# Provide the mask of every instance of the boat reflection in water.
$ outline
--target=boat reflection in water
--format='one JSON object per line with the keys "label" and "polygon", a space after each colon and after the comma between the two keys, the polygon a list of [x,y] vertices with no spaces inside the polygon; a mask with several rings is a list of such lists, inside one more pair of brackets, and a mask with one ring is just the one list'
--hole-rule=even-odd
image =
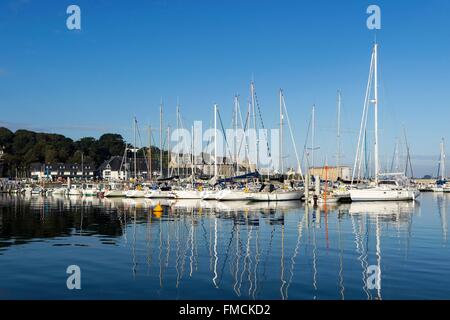
{"label": "boat reflection in water", "polygon": [[[71,246],[78,248],[76,253],[89,273],[102,286],[101,295],[85,289],[80,293],[83,297],[96,298],[201,299],[378,299],[407,297],[411,294],[425,294],[414,290],[410,278],[418,264],[406,263],[410,254],[414,257],[422,253],[411,243],[413,218],[420,213],[421,204],[417,202],[354,203],[313,206],[296,201],[276,202],[230,202],[191,200],[113,198],[51,197],[2,197],[0,202],[1,232],[0,262],[17,248],[14,238],[20,237],[22,246],[31,245],[35,240],[46,238],[45,245],[32,249],[45,251],[47,258],[41,267],[50,270],[62,260],[55,248],[64,244],[69,253]],[[30,258],[16,254],[14,263],[22,266],[31,263]],[[441,230],[447,230],[445,213],[442,208],[439,220]],[[55,287],[48,286],[52,297],[67,297]],[[159,204],[164,207],[162,212],[154,212],[153,208]],[[107,274],[101,266],[112,266]],[[26,290],[19,291],[15,297],[20,297]],[[435,292],[431,284],[428,296]],[[89,286],[88,278],[84,285]]]}
{"label": "boat reflection in water", "polygon": [[[256,203],[244,201],[228,202],[194,200],[167,200],[160,202],[149,200],[125,199],[128,209],[151,208],[158,203],[167,206],[162,217],[151,216],[151,221],[159,220],[159,255],[165,255],[165,259],[160,259],[160,286],[168,285],[164,279],[165,271],[170,269],[170,262],[175,263],[177,289],[181,282],[191,278],[198,272],[203,272],[198,260],[208,260],[209,273],[213,287],[232,286],[234,294],[238,297],[255,299],[266,296],[265,285],[270,278],[271,286],[278,282],[278,292],[270,292],[269,297],[287,299],[293,289],[296,298],[312,293],[307,298],[333,297],[331,292],[322,293],[320,286],[322,269],[328,265],[329,253],[337,248],[339,298],[345,299],[344,260],[352,256],[343,251],[354,250],[354,260],[346,263],[359,264],[361,277],[362,298],[381,299],[382,255],[380,240],[384,224],[401,228],[411,226],[412,215],[418,204],[409,202],[363,203],[322,205],[318,207],[305,206],[297,201]],[[342,225],[351,222],[351,231],[353,238],[352,247],[348,248],[348,241],[342,240],[349,235],[349,230],[342,230]],[[372,249],[367,245],[371,227],[375,230],[375,243]],[[370,279],[370,265],[380,269],[374,280]],[[335,235],[329,236],[329,219],[337,228],[331,230]],[[372,255],[375,259],[375,264],[368,264]],[[329,239],[337,236],[339,240],[335,243]],[[309,273],[301,268],[309,264]],[[305,284],[300,295],[298,285]],[[354,287],[350,297],[355,298]],[[375,285],[375,292],[371,285],[371,280]],[[278,280],[273,279],[275,275],[279,276]],[[164,221],[171,221],[169,225]]]}
{"label": "boat reflection in water", "polygon": [[[358,253],[361,266],[364,275],[362,280],[364,284],[364,290],[368,298],[374,298],[370,289],[376,289],[376,294],[375,298],[382,299],[381,291],[382,285],[381,281],[383,272],[383,268],[381,264],[382,252],[381,234],[383,229],[383,224],[387,227],[393,226],[399,229],[406,228],[409,240],[412,220],[412,215],[418,205],[415,201],[386,201],[384,202],[354,202],[350,204],[348,209],[355,237],[355,246]],[[367,239],[371,225],[375,228],[375,243],[373,244],[372,253],[376,262],[369,265],[368,259],[370,259]]]}
{"label": "boat reflection in water", "polygon": [[449,202],[448,198],[450,194],[446,193],[433,193],[433,196],[436,201],[437,205],[437,211],[439,215],[439,218],[441,222],[442,230],[443,240],[446,246],[448,243],[448,219],[447,206],[448,206],[450,202]]}

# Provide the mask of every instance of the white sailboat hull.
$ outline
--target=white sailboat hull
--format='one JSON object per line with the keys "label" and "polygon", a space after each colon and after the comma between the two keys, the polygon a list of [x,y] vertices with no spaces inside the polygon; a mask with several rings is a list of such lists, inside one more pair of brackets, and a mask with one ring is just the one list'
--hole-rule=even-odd
{"label": "white sailboat hull", "polygon": [[146,198],[151,198],[149,199],[158,198],[167,198],[171,199],[175,198],[175,196],[174,192],[170,191],[154,190],[149,190],[145,195]]}
{"label": "white sailboat hull", "polygon": [[203,197],[203,195],[201,191],[195,190],[174,190],[173,192],[175,196],[176,199],[202,199]]}
{"label": "white sailboat hull", "polygon": [[217,200],[217,196],[220,192],[221,191],[211,190],[205,190],[207,191],[203,191],[203,200]]}
{"label": "white sailboat hull", "polygon": [[252,194],[248,192],[246,192],[242,190],[238,190],[224,189],[225,190],[220,190],[216,195],[216,200],[223,201],[236,201],[249,200],[252,198]]}
{"label": "white sailboat hull", "polygon": [[419,196],[420,192],[414,189],[392,189],[394,190],[375,188],[368,188],[366,189],[355,189],[349,190],[351,199],[353,201],[396,201],[415,200]]}
{"label": "white sailboat hull", "polygon": [[288,191],[283,191],[263,192],[265,191],[251,193],[251,200],[254,201],[280,201],[297,200],[301,200],[301,199],[303,195],[303,191],[299,190],[292,190]]}
{"label": "white sailboat hull", "polygon": [[126,197],[131,198],[144,198],[146,194],[147,191],[143,190],[128,190],[126,193]]}
{"label": "white sailboat hull", "polygon": [[104,197],[124,197],[126,194],[126,192],[122,190],[108,190],[104,192]]}

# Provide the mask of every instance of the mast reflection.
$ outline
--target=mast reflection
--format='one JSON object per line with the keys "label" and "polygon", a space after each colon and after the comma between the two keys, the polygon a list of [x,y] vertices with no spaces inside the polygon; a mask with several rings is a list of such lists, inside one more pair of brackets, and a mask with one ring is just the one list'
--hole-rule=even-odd
{"label": "mast reflection", "polygon": [[[159,293],[174,289],[177,296],[195,283],[227,293],[230,297],[250,299],[268,298],[279,299],[359,298],[370,299],[382,299],[382,281],[386,275],[384,252],[386,244],[386,232],[396,231],[399,241],[406,240],[403,252],[407,253],[413,216],[421,204],[410,202],[400,202],[333,204],[313,206],[298,202],[224,202],[195,200],[111,199],[71,197],[42,197],[32,198],[3,197],[1,204],[0,242],[3,248],[14,245],[8,232],[13,229],[21,235],[22,244],[39,237],[47,237],[99,235],[99,239],[107,238],[128,250],[127,269],[133,282],[155,277]],[[437,198],[443,237],[447,242],[447,215],[445,198]],[[368,268],[371,264],[381,268],[376,280],[380,286],[374,290],[368,287]],[[354,281],[355,267],[358,274],[358,290],[349,290],[349,282]],[[40,217],[25,223],[20,217],[26,208],[29,215]],[[154,212],[153,208],[158,204],[163,205],[163,212]]]}

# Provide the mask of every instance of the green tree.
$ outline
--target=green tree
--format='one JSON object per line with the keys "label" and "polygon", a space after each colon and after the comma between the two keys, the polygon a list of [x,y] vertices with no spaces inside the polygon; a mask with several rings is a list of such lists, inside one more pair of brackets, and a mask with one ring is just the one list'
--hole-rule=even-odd
{"label": "green tree", "polygon": [[2,146],[6,148],[7,151],[10,147],[12,143],[14,135],[14,133],[8,129],[4,127],[0,127],[0,147]]}
{"label": "green tree", "polygon": [[98,143],[99,147],[108,149],[107,150],[107,156],[109,157],[111,156],[122,155],[124,151],[125,145],[123,138],[120,134],[106,133],[108,134],[104,134],[99,138]]}
{"label": "green tree", "polygon": [[51,163],[60,162],[58,156],[58,152],[54,149],[52,147],[48,147],[45,151],[45,163]]}

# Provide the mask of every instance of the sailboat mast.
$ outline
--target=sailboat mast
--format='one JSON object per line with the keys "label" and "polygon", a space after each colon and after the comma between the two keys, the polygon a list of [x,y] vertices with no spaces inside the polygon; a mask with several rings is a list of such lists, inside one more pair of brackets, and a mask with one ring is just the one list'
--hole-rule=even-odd
{"label": "sailboat mast", "polygon": [[162,125],[163,121],[163,103],[161,98],[160,109],[160,175],[163,176],[163,156],[162,143],[163,129]]}
{"label": "sailboat mast", "polygon": [[238,138],[237,134],[238,116],[238,95],[235,95],[234,115],[234,157],[235,167],[236,165],[235,173],[237,176],[238,166],[238,157],[237,150]]}
{"label": "sailboat mast", "polygon": [[396,140],[395,153],[395,172],[398,173],[399,171],[399,151],[400,145],[398,137]]}
{"label": "sailboat mast", "polygon": [[191,129],[192,134],[191,141],[191,166],[192,180],[194,183],[194,176],[195,178],[194,171],[194,164],[195,160],[194,149],[195,138],[194,133],[194,127],[192,124]]}
{"label": "sailboat mast", "polygon": [[214,177],[218,178],[217,177],[218,175],[217,160],[217,104],[214,104]]}
{"label": "sailboat mast", "polygon": [[283,176],[284,171],[283,154],[283,102],[282,95],[283,93],[281,88],[279,91],[279,109],[280,115],[279,113],[280,119],[280,143],[279,141],[280,149],[280,154],[279,158],[280,166],[280,172]]}
{"label": "sailboat mast", "polygon": [[171,157],[170,140],[170,126],[168,126],[167,131],[167,145],[168,143],[167,152],[167,177],[171,176],[170,175],[170,163]]}
{"label": "sailboat mast", "polygon": [[338,94],[337,113],[337,149],[336,162],[336,166],[339,173],[340,160],[341,154],[341,132],[340,134],[341,126],[341,92],[342,91],[338,90]]}
{"label": "sailboat mast", "polygon": [[134,178],[137,179],[137,143],[137,120],[135,116],[134,121]]}
{"label": "sailboat mast", "polygon": [[[179,102],[177,98],[176,116],[176,123],[177,135],[177,139],[179,139]],[[180,152],[177,146],[176,162],[177,166],[177,175],[180,176],[180,158],[179,154]]]}
{"label": "sailboat mast", "polygon": [[253,116],[254,128],[255,132],[256,144],[256,164],[255,169],[258,170],[259,166],[259,142],[257,130],[257,120],[255,106],[255,100],[254,83],[255,82],[251,81],[251,101]]}
{"label": "sailboat mast", "polygon": [[149,126],[148,129],[148,159],[149,157],[148,164],[148,173],[149,179],[151,182],[152,178],[152,157],[151,140],[151,126]]}
{"label": "sailboat mast", "polygon": [[441,175],[440,179],[443,180],[444,180],[446,175],[445,170],[445,158],[444,143],[444,139],[443,137],[440,146],[441,151],[440,154],[440,171]]}
{"label": "sailboat mast", "polygon": [[315,103],[312,107],[312,126],[311,143],[311,167],[314,168],[314,144],[315,126]]}
{"label": "sailboat mast", "polygon": [[125,144],[125,148],[123,161],[124,163],[124,169],[123,173],[124,177],[124,180],[128,180],[128,175],[129,171],[127,165],[128,149],[128,145],[126,141]]}
{"label": "sailboat mast", "polygon": [[378,183],[379,173],[380,172],[379,167],[379,154],[378,131],[378,45],[376,42],[374,45],[374,108],[375,130],[375,135],[374,152],[375,162],[374,166],[375,170],[375,183]]}

